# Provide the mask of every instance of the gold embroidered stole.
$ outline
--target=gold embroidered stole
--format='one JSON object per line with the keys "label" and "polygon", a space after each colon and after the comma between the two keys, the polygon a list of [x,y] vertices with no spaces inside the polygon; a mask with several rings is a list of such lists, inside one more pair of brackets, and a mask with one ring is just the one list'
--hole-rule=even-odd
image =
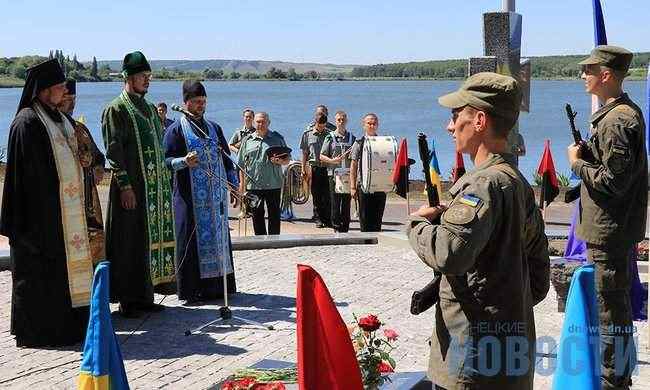
{"label": "gold embroidered stole", "polygon": [[61,207],[63,234],[65,245],[67,270],[72,307],[89,306],[93,269],[86,220],[84,200],[84,190],[82,169],[77,156],[77,144],[73,127],[66,117],[62,115],[63,122],[60,126],[54,122],[37,101],[33,107],[46,129],[50,140],[59,180],[59,195]]}

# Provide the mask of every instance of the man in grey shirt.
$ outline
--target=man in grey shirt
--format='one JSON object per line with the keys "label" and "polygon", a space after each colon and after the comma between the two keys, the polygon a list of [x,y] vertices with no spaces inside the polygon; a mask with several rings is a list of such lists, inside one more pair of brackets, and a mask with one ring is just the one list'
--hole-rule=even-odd
{"label": "man in grey shirt", "polygon": [[350,207],[351,197],[349,193],[336,193],[335,188],[335,169],[340,168],[349,170],[350,162],[349,154],[356,139],[346,128],[347,120],[347,114],[342,111],[338,111],[335,116],[337,128],[326,136],[321,149],[320,161],[328,167],[329,183],[329,193],[331,205],[331,222],[335,232],[348,232],[350,219]]}

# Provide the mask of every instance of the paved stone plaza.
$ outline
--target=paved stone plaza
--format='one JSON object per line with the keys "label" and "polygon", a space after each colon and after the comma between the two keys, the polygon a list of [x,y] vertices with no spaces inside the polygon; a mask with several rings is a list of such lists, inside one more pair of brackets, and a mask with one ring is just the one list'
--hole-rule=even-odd
{"label": "paved stone plaza", "polygon": [[[132,388],[146,388],[203,389],[215,384],[237,369],[248,366],[264,358],[296,361],[295,312],[296,263],[310,264],[324,277],[345,321],[351,321],[353,314],[377,313],[382,321],[401,333],[396,356],[399,371],[413,371],[426,369],[428,350],[427,340],[431,333],[433,311],[414,317],[408,311],[410,296],[413,290],[425,285],[431,274],[408,248],[404,240],[380,237],[380,245],[331,246],[235,252],[238,293],[231,301],[234,314],[272,325],[277,329],[272,331],[246,326],[224,326],[208,328],[202,334],[185,337],[184,331],[216,318],[219,301],[200,307],[182,307],[175,296],[157,296],[168,308],[162,313],[154,314],[130,337],[131,332],[141,324],[141,319],[126,320],[113,314],[114,325],[121,341],[127,373]],[[79,371],[80,345],[64,350],[17,349],[9,330],[11,275],[6,271],[0,273],[0,387],[15,388],[73,388]],[[538,336],[559,337],[563,315],[556,312],[555,294],[553,290],[535,310]],[[650,361],[647,323],[637,322],[641,354],[638,374],[635,378],[635,389],[642,389],[641,382],[650,382]],[[550,389],[552,376],[536,375],[536,389]],[[554,359],[538,358],[538,364],[553,365]],[[5,381],[23,375],[17,380]]]}

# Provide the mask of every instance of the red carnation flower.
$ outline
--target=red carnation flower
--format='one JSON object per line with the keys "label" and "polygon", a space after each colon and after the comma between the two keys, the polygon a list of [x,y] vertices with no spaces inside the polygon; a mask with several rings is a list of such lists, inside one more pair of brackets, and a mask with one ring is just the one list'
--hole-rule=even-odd
{"label": "red carnation flower", "polygon": [[250,377],[246,377],[238,380],[231,380],[227,381],[222,385],[221,390],[249,390],[256,382],[255,378]]}
{"label": "red carnation flower", "polygon": [[358,323],[361,328],[365,331],[369,332],[376,331],[381,325],[381,323],[375,315],[368,315],[368,316],[360,318]]}
{"label": "red carnation flower", "polygon": [[286,390],[286,389],[285,385],[281,382],[270,382],[268,383],[263,383],[255,384],[252,388],[252,390]]}
{"label": "red carnation flower", "polygon": [[394,372],[393,367],[388,363],[384,361],[380,361],[382,362],[378,363],[377,368],[378,371],[383,374],[386,373],[390,373]]}
{"label": "red carnation flower", "polygon": [[390,341],[395,341],[397,340],[399,335],[398,334],[395,330],[391,329],[384,329],[383,334],[384,332],[385,337]]}

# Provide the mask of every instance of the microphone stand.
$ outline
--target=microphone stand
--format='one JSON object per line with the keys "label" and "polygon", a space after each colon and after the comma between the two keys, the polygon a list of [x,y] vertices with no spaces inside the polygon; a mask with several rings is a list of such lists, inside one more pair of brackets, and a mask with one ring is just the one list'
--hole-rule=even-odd
{"label": "microphone stand", "polygon": [[[246,324],[256,326],[270,330],[274,330],[273,325],[266,325],[260,322],[233,315],[229,305],[228,292],[228,284],[225,261],[222,261],[222,279],[224,304],[219,309],[219,318],[205,323],[194,329],[189,329],[184,332],[185,336],[189,336],[193,334],[198,334],[205,328],[221,322],[230,324],[232,326],[231,320],[237,320]],[[211,164],[208,164],[208,170],[206,173],[208,177],[210,188],[212,188],[213,180],[215,178],[214,169]],[[215,141],[218,148],[221,149],[217,142],[212,139],[188,118],[188,121],[208,140],[208,145]],[[218,170],[217,180],[221,183],[225,180],[222,176],[222,170]],[[233,262],[233,275],[234,273],[234,260]]]}

